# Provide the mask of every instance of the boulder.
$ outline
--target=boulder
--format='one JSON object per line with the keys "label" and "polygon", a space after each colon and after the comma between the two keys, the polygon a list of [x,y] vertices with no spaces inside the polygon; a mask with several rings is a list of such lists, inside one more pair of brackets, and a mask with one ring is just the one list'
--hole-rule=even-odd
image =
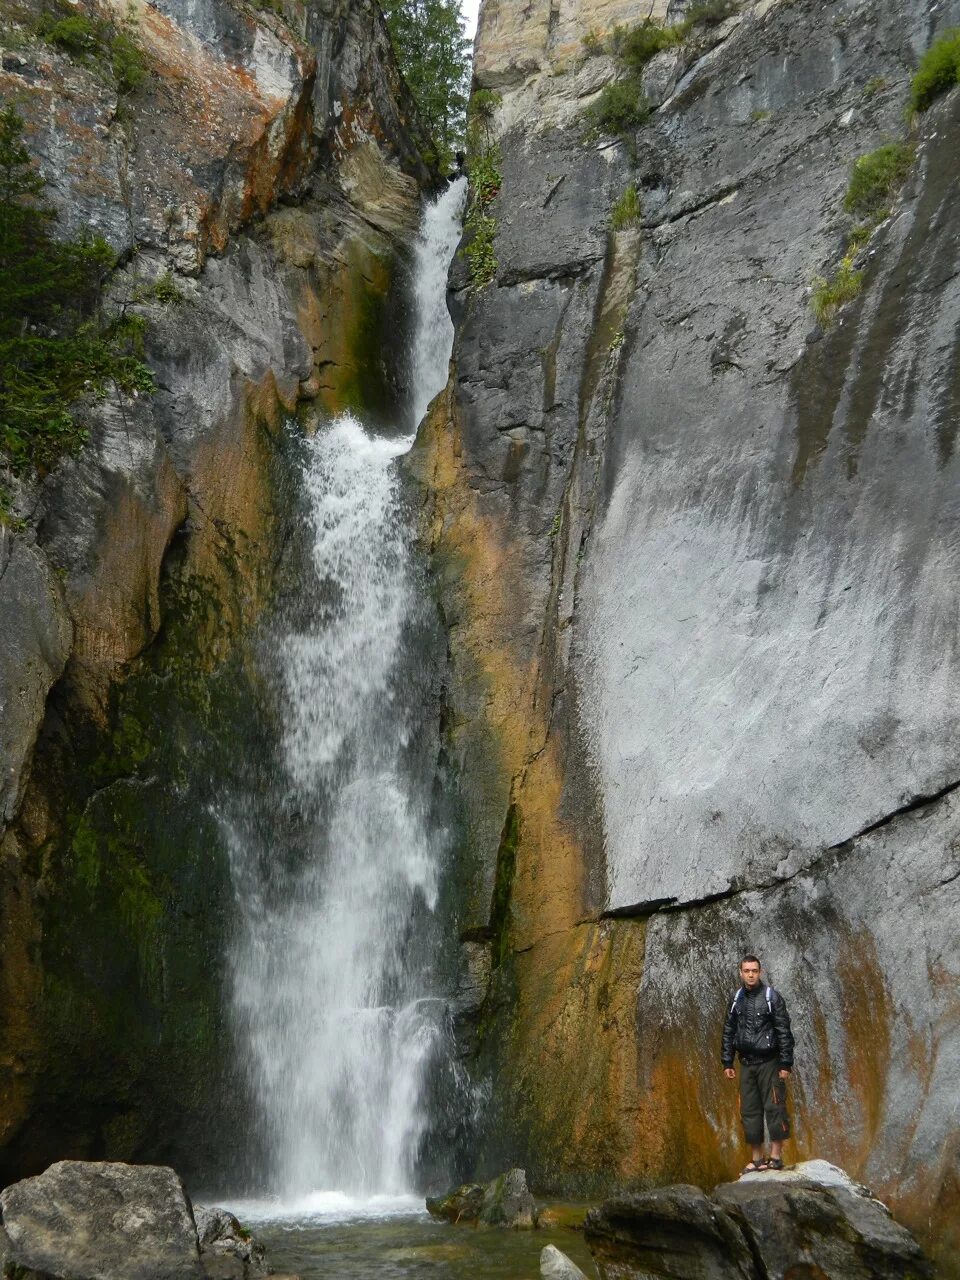
{"label": "boulder", "polygon": [[553,1245],[548,1245],[542,1251],[540,1257],[540,1268],[541,1280],[588,1280],[584,1272],[561,1251]]}
{"label": "boulder", "polygon": [[267,1274],[264,1246],[252,1236],[229,1211],[221,1208],[196,1206],[194,1214],[204,1271],[218,1280],[228,1280],[231,1276],[243,1277],[253,1273]]}
{"label": "boulder", "polygon": [[757,1280],[748,1244],[734,1219],[694,1186],[678,1185],[612,1199],[587,1214],[584,1235],[604,1280],[630,1280],[633,1276],[649,1280],[659,1277],[671,1280]]}
{"label": "boulder", "polygon": [[480,1224],[515,1229],[534,1229],[537,1224],[537,1211],[535,1202],[527,1186],[525,1171],[520,1169],[511,1169],[489,1183],[485,1188],[479,1218]]}
{"label": "boulder", "polygon": [[818,1160],[783,1173],[752,1176],[718,1187],[709,1198],[696,1187],[676,1186],[612,1200],[587,1214],[585,1236],[603,1280],[655,1280],[784,1280],[800,1276],[828,1280],[928,1280],[934,1273],[913,1237],[892,1218],[887,1208],[835,1167]]}
{"label": "boulder", "polygon": [[429,1213],[435,1217],[454,1223],[462,1223],[475,1224],[479,1217],[484,1198],[484,1186],[477,1184],[465,1184],[441,1197],[427,1197],[426,1206]]}
{"label": "boulder", "polygon": [[527,1186],[524,1169],[510,1169],[485,1185],[465,1184],[443,1197],[427,1198],[426,1207],[433,1216],[455,1223],[503,1227],[515,1229],[531,1229],[537,1226],[537,1210],[535,1202]]}
{"label": "boulder", "polygon": [[841,1174],[840,1178],[816,1179],[804,1176],[804,1165],[794,1171],[717,1187],[713,1199],[738,1223],[771,1280],[808,1269],[807,1273],[851,1280],[921,1280],[934,1274],[912,1235],[893,1219],[887,1207]]}
{"label": "boulder", "polygon": [[3,1268],[32,1272],[34,1280],[68,1277],[77,1280],[203,1280],[197,1233],[189,1200],[177,1174],[171,1168],[94,1162],[64,1161],[52,1165],[42,1174],[8,1186],[0,1195],[3,1228],[9,1240]]}

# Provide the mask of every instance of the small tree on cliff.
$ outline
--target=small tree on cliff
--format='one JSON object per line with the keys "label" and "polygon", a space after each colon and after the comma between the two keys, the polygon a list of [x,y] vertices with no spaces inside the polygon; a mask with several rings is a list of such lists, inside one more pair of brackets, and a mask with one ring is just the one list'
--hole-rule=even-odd
{"label": "small tree on cliff", "polygon": [[123,311],[108,317],[101,306],[103,285],[116,264],[115,254],[100,236],[58,241],[51,235],[57,215],[41,198],[46,182],[36,170],[23,140],[24,121],[12,105],[0,109],[0,461],[16,470],[49,467],[59,454],[79,446],[85,435],[71,408],[82,397],[102,397],[111,386],[124,391],[153,389],[151,374],[141,360],[142,320]]}
{"label": "small tree on cliff", "polygon": [[466,105],[470,74],[470,41],[464,36],[464,25],[457,0],[384,0],[383,8],[402,72],[415,98],[436,145],[440,165],[449,165],[454,151],[463,144]]}

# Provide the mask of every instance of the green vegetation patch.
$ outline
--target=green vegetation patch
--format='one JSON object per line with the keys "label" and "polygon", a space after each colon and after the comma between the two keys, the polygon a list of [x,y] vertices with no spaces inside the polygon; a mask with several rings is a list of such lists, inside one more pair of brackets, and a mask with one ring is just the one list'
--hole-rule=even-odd
{"label": "green vegetation patch", "polygon": [[863,287],[863,272],[853,267],[854,258],[852,253],[847,253],[835,274],[831,278],[818,277],[814,280],[811,304],[815,317],[822,328],[829,328],[838,312],[843,305],[859,296]]}
{"label": "green vegetation patch", "polygon": [[605,86],[598,99],[584,112],[584,120],[590,135],[605,134],[613,136],[623,136],[645,123],[651,112],[651,107],[643,92],[638,78],[631,77],[627,79],[615,81]]}
{"label": "green vegetation patch", "polygon": [[132,93],[143,85],[148,75],[147,63],[136,39],[136,23],[132,14],[122,21],[90,17],[84,13],[43,13],[35,27],[35,32],[43,40],[90,67],[108,70],[115,81],[118,94]]}
{"label": "green vegetation patch", "polygon": [[960,29],[952,29],[936,40],[925,53],[912,82],[910,103],[912,110],[920,112],[927,110],[936,98],[947,92],[960,82]]}
{"label": "green vegetation patch", "polygon": [[87,437],[76,406],[103,398],[110,392],[151,392],[154,388],[153,375],[143,360],[144,319],[121,308],[110,313],[104,305],[102,290],[117,264],[113,251],[101,237],[83,237],[60,242],[52,237],[55,214],[41,199],[45,181],[34,167],[23,141],[23,120],[11,105],[0,111],[0,459],[14,471],[49,468],[62,454],[76,451]]}
{"label": "green vegetation patch", "polygon": [[631,184],[624,191],[614,205],[611,217],[612,228],[616,231],[624,230],[639,223],[642,211],[640,199],[635,184]]}
{"label": "green vegetation patch", "polygon": [[469,265],[472,284],[481,288],[492,282],[496,275],[498,265],[495,248],[497,225],[491,206],[500,189],[502,181],[502,156],[499,146],[491,137],[491,122],[501,96],[493,91],[479,89],[471,97],[468,113],[467,138],[468,143],[467,164],[471,195],[463,226],[470,236],[463,251]]}
{"label": "green vegetation patch", "polygon": [[890,203],[908,176],[914,160],[915,148],[907,143],[896,142],[886,144],[860,157],[856,161],[843,205],[848,212],[880,221],[886,216]]}

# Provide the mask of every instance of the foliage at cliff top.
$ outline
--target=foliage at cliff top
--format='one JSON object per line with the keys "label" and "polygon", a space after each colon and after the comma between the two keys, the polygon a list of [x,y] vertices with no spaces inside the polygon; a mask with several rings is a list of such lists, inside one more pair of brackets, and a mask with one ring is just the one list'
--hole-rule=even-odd
{"label": "foliage at cliff top", "polygon": [[382,6],[401,70],[415,98],[436,147],[435,160],[440,167],[449,167],[455,151],[463,146],[468,87],[471,71],[470,42],[465,36],[458,0],[384,0]]}
{"label": "foliage at cliff top", "polygon": [[924,55],[912,82],[911,93],[911,109],[921,112],[927,110],[936,98],[960,83],[960,29],[954,29],[947,32],[933,43]]}
{"label": "foliage at cliff top", "polygon": [[86,434],[76,411],[81,402],[103,398],[112,388],[126,393],[153,390],[152,374],[142,360],[143,319],[121,309],[109,315],[103,304],[103,286],[116,265],[115,254],[100,236],[57,241],[52,234],[56,216],[42,198],[45,181],[35,168],[23,140],[24,121],[12,105],[0,109],[0,462],[16,471],[49,468],[61,454],[78,449]]}

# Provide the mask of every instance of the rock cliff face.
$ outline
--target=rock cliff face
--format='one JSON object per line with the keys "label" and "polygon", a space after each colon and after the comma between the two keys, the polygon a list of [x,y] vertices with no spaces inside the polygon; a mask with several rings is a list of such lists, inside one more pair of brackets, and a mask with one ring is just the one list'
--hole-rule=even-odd
{"label": "rock cliff face", "polygon": [[226,1107],[225,938],[231,913],[227,860],[215,813],[223,785],[256,785],[248,759],[267,756],[276,732],[256,674],[257,621],[281,574],[291,501],[283,423],[290,415],[360,406],[374,416],[393,390],[404,323],[392,287],[418,219],[425,141],[396,68],[379,9],[369,0],[288,0],[263,9],[226,0],[71,9],[97,33],[122,20],[143,61],[144,83],[121,94],[104,50],[68,53],[38,35],[39,5],[4,0],[3,98],[17,104],[65,230],[93,229],[107,237],[123,263],[110,288],[117,302],[144,314],[156,396],[102,404],[91,419],[91,442],[81,455],[15,495],[16,524],[0,526],[0,737],[2,1016],[0,1031],[0,1174],[5,1182],[65,1156],[173,1160],[184,1173],[214,1177],[229,1148],[234,1113]]}
{"label": "rock cliff face", "polygon": [[[523,1162],[537,1187],[559,1191],[682,1180],[707,1185],[727,1177],[740,1155],[734,1091],[719,1075],[718,1037],[741,949],[756,949],[793,1010],[797,1039],[796,1152],[832,1158],[874,1188],[944,1261],[959,1255],[960,1141],[956,1102],[960,810],[957,509],[960,342],[960,93],[949,94],[914,125],[917,154],[908,182],[864,254],[864,290],[824,332],[810,314],[810,281],[836,271],[850,221],[842,202],[855,158],[904,134],[908,81],[931,39],[960,20],[960,7],[887,0],[750,4],[644,69],[651,119],[624,140],[588,141],[579,115],[616,67],[581,37],[649,16],[676,22],[683,6],[531,6],[485,0],[477,39],[477,82],[502,94],[492,127],[502,150],[494,283],[477,291],[462,272],[452,280],[459,327],[451,382],[424,429],[414,458],[449,636],[448,746],[461,780],[465,1012],[478,1075],[492,1080],[487,1166]],[[631,183],[643,202],[639,225],[612,231],[611,207]]]}

